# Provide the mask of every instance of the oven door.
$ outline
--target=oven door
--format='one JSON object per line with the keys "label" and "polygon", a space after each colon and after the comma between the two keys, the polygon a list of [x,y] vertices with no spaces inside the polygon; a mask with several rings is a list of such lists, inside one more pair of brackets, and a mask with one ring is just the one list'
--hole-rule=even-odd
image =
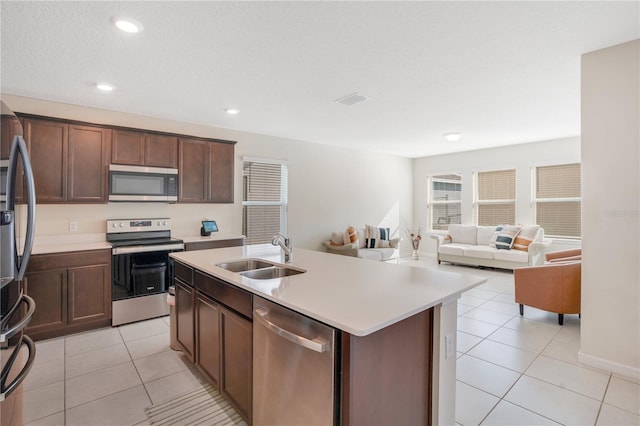
{"label": "oven door", "polygon": [[173,244],[174,249],[162,249],[158,251],[128,252],[126,250],[136,250],[131,247],[118,247],[112,257],[112,325],[115,326],[162,316],[170,314],[167,302],[167,293],[173,266],[169,259],[170,252],[183,250],[183,243],[179,244]]}

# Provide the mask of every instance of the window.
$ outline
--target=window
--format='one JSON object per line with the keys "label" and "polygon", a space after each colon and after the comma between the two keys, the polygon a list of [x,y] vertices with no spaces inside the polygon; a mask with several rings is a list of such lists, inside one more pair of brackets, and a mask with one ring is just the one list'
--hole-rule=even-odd
{"label": "window", "polygon": [[429,193],[429,205],[428,205],[430,225],[432,230],[447,230],[449,224],[461,224],[461,185],[462,174],[453,173],[451,174],[435,175],[430,178]]}
{"label": "window", "polygon": [[534,169],[534,178],[535,186],[534,190],[535,220],[544,230],[546,235],[560,237],[581,238],[581,167],[580,163],[538,167]]}
{"label": "window", "polygon": [[287,165],[280,161],[257,159],[245,159],[243,163],[243,233],[246,237],[245,244],[253,244],[270,243],[273,236],[278,233],[287,234],[287,190],[288,180]]}
{"label": "window", "polygon": [[515,169],[506,170],[479,172],[476,175],[476,195],[475,212],[478,226],[496,226],[502,224],[515,224],[516,190]]}

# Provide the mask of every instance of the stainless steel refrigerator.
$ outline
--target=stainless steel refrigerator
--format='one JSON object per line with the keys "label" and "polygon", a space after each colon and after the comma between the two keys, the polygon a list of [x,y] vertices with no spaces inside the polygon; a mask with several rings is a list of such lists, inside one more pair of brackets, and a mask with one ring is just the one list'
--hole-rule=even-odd
{"label": "stainless steel refrigerator", "polygon": [[0,101],[1,112],[0,155],[0,345],[0,426],[22,424],[22,383],[33,364],[36,352],[34,343],[23,331],[31,319],[35,310],[35,301],[24,293],[23,280],[33,244],[35,228],[35,191],[34,180],[20,121],[4,102]]}

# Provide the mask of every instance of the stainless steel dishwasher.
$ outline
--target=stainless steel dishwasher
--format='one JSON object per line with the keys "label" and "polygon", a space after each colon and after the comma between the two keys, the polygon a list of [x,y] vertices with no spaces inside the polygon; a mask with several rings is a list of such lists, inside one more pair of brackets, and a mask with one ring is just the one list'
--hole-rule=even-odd
{"label": "stainless steel dishwasher", "polygon": [[253,361],[253,422],[254,426],[317,425],[333,425],[337,419],[335,399],[335,356],[336,330],[323,324],[264,299],[254,296]]}

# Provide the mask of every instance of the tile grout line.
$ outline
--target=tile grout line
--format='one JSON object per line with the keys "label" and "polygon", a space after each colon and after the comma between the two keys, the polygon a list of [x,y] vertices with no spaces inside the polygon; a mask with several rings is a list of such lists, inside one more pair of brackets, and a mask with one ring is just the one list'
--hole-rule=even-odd
{"label": "tile grout line", "polygon": [[136,365],[132,355],[120,330],[118,327],[118,331],[125,345],[126,350],[129,355],[131,362],[139,378],[145,392],[145,393],[152,405],[153,401],[148,391],[144,381],[137,366]]}

